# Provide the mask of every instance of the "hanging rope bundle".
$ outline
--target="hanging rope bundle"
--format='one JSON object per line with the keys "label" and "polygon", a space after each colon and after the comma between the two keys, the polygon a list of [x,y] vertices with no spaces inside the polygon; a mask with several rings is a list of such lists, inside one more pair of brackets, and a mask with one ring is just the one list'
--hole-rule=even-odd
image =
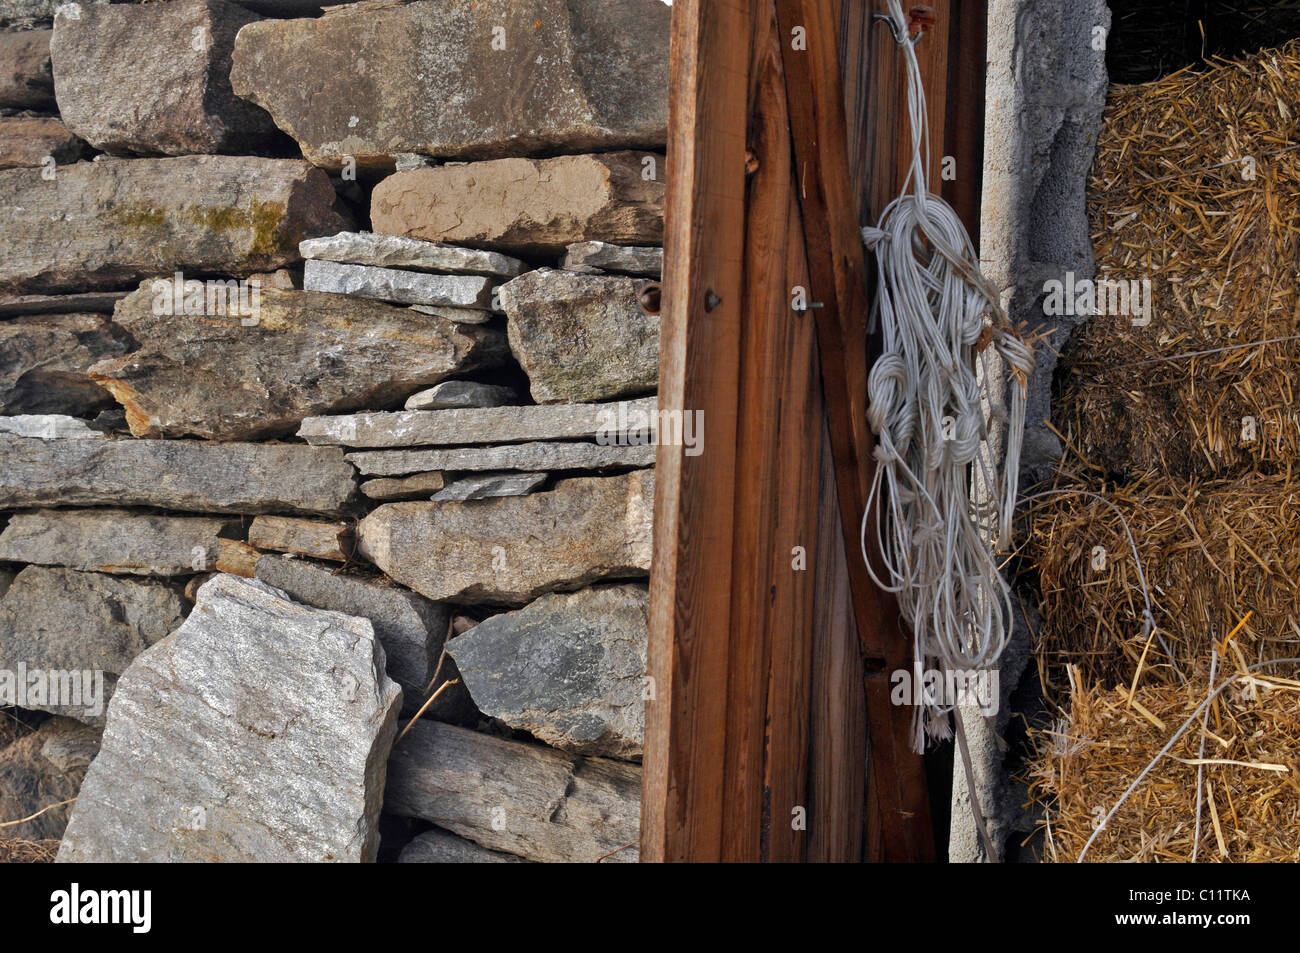
{"label": "hanging rope bundle", "polygon": [[[1015,503],[1028,378],[1034,367],[1032,350],[1011,328],[998,294],[979,271],[977,254],[954,209],[928,189],[930,161],[925,100],[918,61],[899,0],[889,0],[890,25],[904,52],[913,156],[904,189],[883,211],[877,228],[863,229],[864,240],[876,255],[879,283],[871,321],[881,329],[884,350],[870,372],[868,420],[878,439],[874,454],[878,464],[861,529],[862,554],[877,584],[897,595],[902,615],[914,631],[914,676],[921,684],[926,672],[993,668],[1006,643],[1011,619],[1010,592],[999,571],[993,544],[1008,545]],[[929,698],[914,713],[912,748],[923,752],[926,738],[949,738],[951,699]],[[876,541],[888,580],[878,578],[867,550],[868,515],[877,507],[883,510],[876,522]],[[1005,423],[1005,452],[1000,478],[991,433]],[[1010,382],[1009,409],[1000,399]],[[990,349],[1002,359],[996,366],[990,359]]]}

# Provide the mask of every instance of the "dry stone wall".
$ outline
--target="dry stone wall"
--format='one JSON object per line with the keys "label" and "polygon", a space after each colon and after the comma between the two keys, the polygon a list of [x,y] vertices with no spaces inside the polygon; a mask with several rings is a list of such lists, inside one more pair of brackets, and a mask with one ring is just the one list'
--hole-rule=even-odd
{"label": "dry stone wall", "polygon": [[28,727],[0,737],[0,822],[74,798],[4,836],[61,840],[59,861],[270,860],[493,862],[636,860],[652,512],[659,321],[638,303],[662,267],[669,7],[659,0],[375,0],[343,5],[298,0],[0,1],[0,638],[0,704]]}

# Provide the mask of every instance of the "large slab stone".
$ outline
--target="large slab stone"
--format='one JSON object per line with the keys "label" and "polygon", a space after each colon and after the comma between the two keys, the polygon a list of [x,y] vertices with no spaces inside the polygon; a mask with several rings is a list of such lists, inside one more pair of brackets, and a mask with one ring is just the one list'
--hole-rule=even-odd
{"label": "large slab stone", "polygon": [[375,186],[371,204],[372,227],[378,232],[436,241],[447,241],[507,250],[528,255],[556,255],[578,240],[596,239],[618,244],[655,244],[663,241],[664,157],[648,153],[620,152],[597,155],[569,155],[540,160],[516,158],[417,169],[392,175]]}
{"label": "large slab stone", "polygon": [[389,447],[488,444],[546,440],[591,439],[602,433],[613,435],[621,433],[620,423],[644,422],[656,411],[657,401],[654,397],[625,402],[620,418],[620,404],[581,404],[557,406],[532,406],[414,411],[314,417],[304,419],[297,434],[311,444],[337,444],[353,447]]}
{"label": "large slab stone", "polygon": [[[337,568],[303,559],[269,555],[257,560],[256,577],[304,604],[369,619],[384,648],[388,674],[403,688],[404,710],[412,713],[425,701],[430,683],[437,671],[439,683],[460,677],[451,658],[444,659],[441,673],[436,669],[449,631],[449,609],[383,577],[338,572]],[[425,716],[458,722],[477,713],[462,682],[446,689],[428,709]]]}
{"label": "large slab stone", "polygon": [[646,669],[648,591],[645,585],[627,584],[544,595],[520,610],[491,616],[447,645],[478,709],[561,750],[581,754],[640,759],[645,733],[643,692]]}
{"label": "large slab stone", "polygon": [[258,15],[225,0],[169,0],[165,3],[96,5],[70,2],[57,11],[50,47],[56,95],[61,117],[72,131],[99,149],[116,154],[177,155],[231,152],[251,153],[270,146],[280,137],[268,112],[234,95],[229,79],[235,36],[244,25],[261,19]]}
{"label": "large slab stone", "polygon": [[82,153],[83,143],[57,119],[50,117],[0,116],[0,169],[41,167],[53,162],[55,166],[75,162]]}
{"label": "large slab stone", "polygon": [[59,414],[90,417],[99,410],[112,405],[112,396],[90,377],[88,369],[98,361],[124,354],[132,347],[129,337],[108,319],[95,313],[27,317],[0,322],[0,414]]}
{"label": "large slab stone", "polygon": [[381,451],[367,451],[349,454],[346,459],[364,475],[393,475],[432,470],[480,472],[498,470],[538,471],[575,470],[597,470],[620,467],[644,467],[654,465],[657,449],[651,445],[613,446],[576,442],[536,442],[487,447],[461,447],[445,449]]}
{"label": "large slab stone", "polygon": [[112,696],[119,678],[136,656],[171,633],[184,617],[184,604],[178,589],[164,583],[68,569],[29,566],[20,572],[0,602],[0,696],[6,672],[44,673],[44,681],[55,673],[78,674],[81,688],[71,698],[52,690],[44,699],[36,696],[30,683],[18,707],[49,711],[93,725],[104,725],[104,705]]}
{"label": "large slab stone", "polygon": [[58,839],[63,835],[72,807],[63,803],[76,797],[87,768],[99,748],[100,730],[71,719],[52,717],[31,732],[0,750],[0,817],[9,822],[33,815],[40,815],[25,823],[4,828],[4,837],[27,840]]}
{"label": "large slab stone", "polygon": [[231,80],[237,93],[266,108],[313,162],[336,170],[349,155],[359,166],[392,169],[399,153],[465,158],[661,146],[666,142],[669,9],[658,0],[516,0],[512,3],[442,0],[405,4],[366,3],[331,11],[318,21],[270,21],[246,26],[236,42]]}
{"label": "large slab stone", "polygon": [[600,758],[582,758],[544,747],[512,741],[421,719],[394,749],[390,761],[385,811],[400,816],[419,817],[492,850],[505,852],[540,862],[636,862],[639,858],[641,768],[637,765]]}
{"label": "large slab stone", "polygon": [[361,521],[358,551],[397,582],[436,600],[464,603],[521,604],[554,589],[575,589],[601,579],[645,576],[650,568],[654,471],[638,471],[618,477],[564,479],[552,491],[469,502],[411,502],[382,504]]}
{"label": "large slab stone", "polygon": [[304,258],[379,267],[454,274],[473,274],[509,278],[517,276],[529,268],[520,260],[494,252],[371,232],[342,232],[336,235],[305,240],[300,245],[300,252]]}
{"label": "large slab stone", "polygon": [[238,531],[238,521],[225,518],[174,516],[117,509],[58,509],[14,514],[0,536],[0,560],[117,574],[155,576],[187,575],[210,570],[216,565],[220,537]]}
{"label": "large slab stone", "polygon": [[297,445],[220,443],[196,441],[113,440],[96,436],[92,439],[38,439],[0,436],[0,508],[11,509],[54,505],[77,506],[149,506],[171,510],[225,513],[295,512],[341,515],[355,495],[354,471],[337,448],[314,448]]}
{"label": "large slab stone", "polygon": [[658,384],[659,316],[645,314],[637,301],[643,282],[629,277],[595,276],[541,268],[516,278],[501,287],[500,298],[508,319],[508,333],[511,350],[529,378],[531,394],[538,403],[590,402],[654,391]]}
{"label": "large slab stone", "polygon": [[33,30],[24,32],[0,33],[0,107],[51,112],[55,110],[54,86],[50,60],[50,46],[51,30]]}
{"label": "large slab stone", "polygon": [[378,818],[384,790],[386,758],[394,736],[401,689],[383,673],[384,653],[369,620],[298,605],[263,583],[220,574],[200,588],[196,606],[184,625],[172,636],[142,655],[120,681],[100,750],[87,775],[57,857],[60,862],[374,861],[378,847]]}
{"label": "large slab stone", "polygon": [[410,305],[424,305],[472,309],[488,307],[491,303],[493,286],[486,277],[470,275],[444,275],[333,262],[313,259],[306,262],[303,279],[305,290],[356,296]]}
{"label": "large slab stone", "polygon": [[17,169],[0,172],[0,213],[6,221],[6,255],[0,258],[0,290],[49,293],[113,288],[172,273],[247,275],[270,271],[299,260],[298,242],[313,235],[338,232],[347,222],[334,208],[335,192],[326,174],[300,160],[228,156],[188,156],[175,158],[82,162],[59,168],[53,181],[42,177],[42,169]]}
{"label": "large slab stone", "polygon": [[138,436],[197,436],[224,440],[258,438],[289,433],[309,414],[399,403],[408,393],[452,375],[497,364],[504,356],[500,333],[488,329],[463,327],[387,305],[314,292],[265,288],[252,320],[238,314],[160,314],[151,281],[118,305],[114,321],[140,344],[138,351],[93,365],[90,374],[124,406],[132,433]]}
{"label": "large slab stone", "polygon": [[662,274],[663,248],[647,246],[622,246],[596,241],[584,241],[568,245],[561,267],[579,272],[594,268],[603,271],[658,279]]}

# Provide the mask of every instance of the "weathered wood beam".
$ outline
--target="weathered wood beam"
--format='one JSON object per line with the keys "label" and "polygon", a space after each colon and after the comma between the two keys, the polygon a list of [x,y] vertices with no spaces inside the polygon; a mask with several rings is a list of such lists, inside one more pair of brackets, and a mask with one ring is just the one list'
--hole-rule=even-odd
{"label": "weathered wood beam", "polygon": [[678,0],[672,15],[667,196],[660,350],[659,408],[663,411],[703,411],[706,427],[704,452],[688,457],[683,446],[658,447],[655,501],[655,555],[652,569],[648,665],[653,694],[647,701],[642,810],[642,858],[649,861],[722,860],[729,682],[735,477],[744,247],[746,116],[753,6],[748,0]]}
{"label": "weathered wood beam", "polygon": [[839,6],[831,0],[776,0],[782,37],[790,41],[800,29],[805,43],[783,42],[797,179],[807,247],[811,293],[822,305],[816,312],[823,386],[858,636],[864,660],[872,771],[869,791],[876,816],[867,837],[870,860],[932,860],[934,848],[923,762],[907,745],[911,711],[890,705],[888,673],[908,664],[908,640],[898,621],[896,606],[873,583],[858,553],[858,532],[872,473],[874,439],[866,422],[868,360],[866,326],[868,310],[865,258],[858,226],[858,201],[851,181],[839,46]]}

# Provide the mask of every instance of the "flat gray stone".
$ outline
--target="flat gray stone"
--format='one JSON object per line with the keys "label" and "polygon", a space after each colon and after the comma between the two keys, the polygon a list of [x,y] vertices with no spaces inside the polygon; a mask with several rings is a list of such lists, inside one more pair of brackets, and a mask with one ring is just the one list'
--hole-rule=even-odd
{"label": "flat gray stone", "polygon": [[563,155],[546,159],[507,158],[419,169],[398,173],[381,181],[372,192],[371,223],[376,232],[442,242],[464,243],[530,256],[558,256],[568,244],[588,238],[623,244],[655,244],[663,242],[664,156],[652,153],[616,152],[597,155]]}
{"label": "flat gray stone", "polygon": [[130,430],[136,437],[195,436],[220,440],[254,439],[290,434],[304,417],[314,413],[391,405],[416,388],[436,383],[448,376],[494,366],[505,358],[501,334],[489,329],[465,328],[385,304],[305,291],[263,288],[249,318],[238,308],[210,314],[157,314],[154,282],[144,282],[138,291],[119,304],[113,321],[140,344],[132,353],[94,364],[90,375],[123,405]]}
{"label": "flat gray stone", "polygon": [[640,759],[645,731],[643,699],[647,644],[648,591],[645,585],[627,584],[544,595],[520,610],[492,616],[449,643],[448,648],[478,709],[559,749],[578,754]]}
{"label": "flat gray stone", "polygon": [[96,362],[126,353],[133,346],[125,333],[104,316],[96,314],[64,314],[26,317],[0,322],[0,414],[59,414],[75,416],[91,416],[113,403],[111,395],[89,376],[88,370]]}
{"label": "flat gray stone", "polygon": [[628,277],[580,275],[551,269],[538,269],[502,285],[499,298],[507,315],[510,348],[529,378],[531,394],[539,404],[587,402],[646,393],[657,388],[659,356],[659,316],[645,314],[637,301],[643,282]]}
{"label": "flat gray stone", "polygon": [[444,474],[437,472],[426,472],[400,478],[384,478],[366,481],[361,484],[361,493],[368,498],[381,501],[423,499],[443,488],[446,482]]}
{"label": "flat gray stone", "polygon": [[656,410],[656,397],[618,403],[458,409],[357,414],[353,415],[309,417],[302,422],[297,434],[311,444],[335,444],[352,447],[397,447],[503,443],[546,440],[591,439],[603,433],[612,438],[634,425],[640,428]]}
{"label": "flat gray stone", "polygon": [[517,276],[529,268],[520,260],[494,252],[371,232],[342,232],[336,235],[305,240],[298,246],[303,258],[370,266],[456,274],[471,274],[509,278]]}
{"label": "flat gray stone", "polygon": [[170,0],[162,4],[121,3],[108,5],[68,3],[56,13],[50,48],[59,113],[69,129],[98,149],[117,154],[178,155],[232,152],[251,154],[273,145],[280,137],[269,113],[235,95],[229,81],[232,49],[241,26],[262,19],[241,6],[221,0]]}
{"label": "flat gray stone", "polygon": [[216,564],[220,536],[233,536],[239,529],[238,519],[167,515],[116,509],[59,509],[14,514],[0,536],[0,560],[114,574],[154,576],[188,575],[211,570]]}
{"label": "flat gray stone", "polygon": [[488,848],[539,862],[636,862],[639,858],[641,768],[637,765],[600,758],[582,758],[542,746],[522,743],[421,719],[394,749],[390,758],[385,812],[400,816],[421,818]]}
{"label": "flat gray stone", "polygon": [[499,497],[518,496],[534,491],[546,481],[547,473],[487,473],[462,477],[429,498],[434,502],[477,500]]}
{"label": "flat gray stone", "polygon": [[35,697],[29,684],[26,699],[17,701],[19,707],[49,711],[93,725],[104,725],[104,706],[113,695],[119,678],[138,654],[168,636],[182,621],[185,606],[178,589],[163,583],[67,569],[29,566],[20,572],[0,602],[0,680],[24,666],[30,679],[32,672],[80,674],[81,692],[74,698],[51,695],[45,699]]}
{"label": "flat gray stone", "polygon": [[568,442],[536,442],[501,446],[397,451],[367,451],[349,454],[345,457],[364,475],[392,475],[432,470],[463,471],[519,470],[524,471],[597,470],[619,467],[647,467],[655,464],[656,448],[651,445],[629,446],[604,446],[592,443]]}
{"label": "flat gray stone", "polygon": [[434,829],[420,834],[403,848],[398,859],[398,863],[524,863],[523,858],[482,847],[472,841],[444,831]]}
{"label": "flat gray stone", "polygon": [[[56,110],[53,78],[50,60],[50,30],[34,30],[22,32],[0,33],[0,107],[5,108],[51,112]],[[4,5],[0,3],[0,18],[4,15]]]}
{"label": "flat gray stone", "polygon": [[493,286],[488,278],[475,275],[440,275],[311,259],[304,264],[304,290],[356,296],[409,305],[447,306],[470,309],[490,305]]}
{"label": "flat gray stone", "polygon": [[564,479],[553,490],[518,496],[463,502],[389,503],[378,507],[360,522],[359,552],[396,581],[438,601],[452,601],[464,604],[523,604],[550,590],[576,589],[602,579],[646,576],[650,567],[654,471],[637,471],[619,477]]}
{"label": "flat gray stone", "polygon": [[436,316],[455,323],[475,325],[488,323],[494,315],[490,311],[477,309],[426,305],[410,305],[410,310],[418,313]]}
{"label": "flat gray stone", "polygon": [[22,414],[17,416],[0,417],[0,435],[4,436],[48,440],[103,440],[105,435],[88,427],[85,421],[70,416],[59,414]]}
{"label": "flat gray stone", "polygon": [[[369,619],[384,649],[388,675],[403,688],[405,710],[413,713],[424,702],[449,630],[449,607],[429,600],[380,576],[366,576],[338,572],[336,567],[294,557],[267,555],[257,560],[256,577],[303,604]],[[475,711],[463,684],[449,687],[428,709],[425,716],[456,721]],[[448,658],[439,674],[439,683],[459,677],[454,663]]]}
{"label": "flat gray stone", "polygon": [[662,247],[644,246],[623,246],[597,241],[585,241],[571,244],[567,246],[562,265],[563,269],[584,273],[584,269],[596,269],[602,271],[658,279],[662,275],[663,252]]}
{"label": "flat gray stone", "polygon": [[88,772],[59,851],[59,862],[362,862],[375,860],[387,756],[395,734],[401,689],[383,674],[384,653],[369,620],[299,605],[265,584],[222,574],[203,585],[187,622],[173,635],[140,656],[120,681],[99,753]]}
{"label": "flat gray stone", "polygon": [[401,153],[459,157],[571,152],[659,146],[666,142],[669,8],[657,0],[523,0],[489,6],[475,0],[441,0],[435,3],[360,4],[331,11],[317,21],[267,21],[244,28],[236,43],[231,81],[239,94],[265,107],[313,162],[336,170],[349,155],[363,168],[391,169]]}
{"label": "flat gray stone", "polygon": [[4,828],[5,838],[28,840],[58,839],[62,837],[72,809],[70,805],[50,806],[75,798],[90,762],[98,751],[101,731],[71,719],[52,717],[43,722],[35,731],[0,749],[0,818],[11,821],[37,814],[35,818],[25,823]]}
{"label": "flat gray stone", "polygon": [[410,396],[405,403],[405,410],[432,410],[462,408],[483,408],[509,405],[518,401],[518,394],[510,387],[463,380],[452,380],[443,382],[433,387]]}
{"label": "flat gray stone", "polygon": [[91,439],[30,439],[0,436],[0,507],[7,509],[55,505],[76,506],[148,506],[172,510],[225,513],[300,512],[331,516],[342,514],[355,495],[354,471],[337,448],[315,448],[298,445],[221,443],[171,440],[112,440],[94,432]]}
{"label": "flat gray stone", "polygon": [[82,162],[58,168],[55,181],[45,180],[40,169],[14,169],[0,172],[0,213],[6,222],[6,254],[0,258],[0,287],[7,292],[48,293],[119,288],[125,284],[174,274],[240,276],[271,271],[299,260],[298,243],[306,236],[339,231],[349,223],[335,208],[335,192],[327,175],[302,160],[203,155],[172,158]]}

